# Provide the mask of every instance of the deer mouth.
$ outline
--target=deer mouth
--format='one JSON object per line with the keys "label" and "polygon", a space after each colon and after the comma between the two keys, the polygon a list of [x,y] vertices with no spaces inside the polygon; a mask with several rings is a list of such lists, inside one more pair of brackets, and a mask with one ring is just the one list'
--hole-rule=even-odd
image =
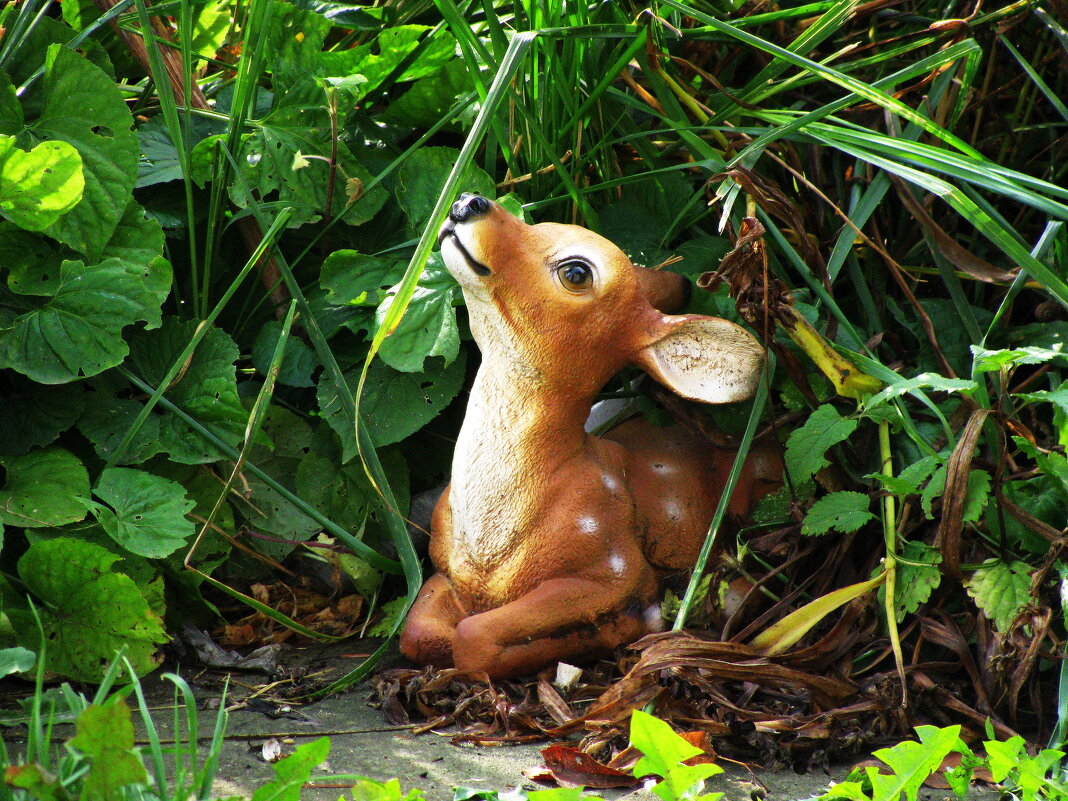
{"label": "deer mouth", "polygon": [[492,275],[492,270],[487,266],[472,256],[458,235],[455,222],[450,219],[446,221],[438,235],[438,244],[441,248],[447,240],[454,246],[470,270],[481,277]]}

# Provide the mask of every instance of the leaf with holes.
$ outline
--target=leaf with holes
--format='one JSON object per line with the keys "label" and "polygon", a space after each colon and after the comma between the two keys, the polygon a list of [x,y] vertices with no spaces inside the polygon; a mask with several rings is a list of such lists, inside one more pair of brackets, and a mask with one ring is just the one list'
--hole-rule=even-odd
{"label": "leaf with holes", "polygon": [[[113,571],[113,566],[122,558],[97,545],[68,538],[35,541],[18,562],[18,572],[28,591],[38,599],[42,625],[47,643],[47,669],[76,680],[99,681],[118,650],[125,647],[125,654],[140,675],[157,667],[156,646],[167,639],[161,619],[150,607],[140,589],[130,577]],[[32,620],[23,616],[17,633],[23,645],[37,644],[39,634]]]}
{"label": "leaf with holes", "polygon": [[870,499],[866,494],[849,491],[841,491],[832,493],[818,500],[807,513],[802,524],[801,534],[808,536],[821,535],[833,530],[845,533],[854,532],[870,520],[874,519],[874,515],[869,511]]}
{"label": "leaf with holes", "polygon": [[794,430],[787,441],[785,457],[787,467],[792,481],[797,482],[806,480],[830,463],[823,455],[832,446],[847,439],[857,427],[858,421],[841,417],[836,408],[830,404],[823,404],[813,412],[803,426]]}
{"label": "leaf with holes", "polygon": [[43,80],[31,85],[24,100],[24,106],[41,108],[36,120],[27,120],[26,135],[31,142],[62,141],[74,147],[83,161],[84,191],[80,202],[45,230],[50,235],[93,260],[97,260],[125,212],[137,176],[138,142],[132,130],[133,120],[123,95],[113,78],[72,50],[58,44],[48,48]]}
{"label": "leaf with holes", "polygon": [[0,522],[8,525],[25,527],[44,526],[58,526],[84,519],[89,495],[89,480],[87,470],[78,458],[66,450],[55,446],[0,460],[6,472],[6,480],[0,492]]}
{"label": "leaf with holes", "polygon": [[[398,326],[382,343],[379,354],[386,363],[402,372],[423,372],[426,357],[443,356],[447,365],[457,357],[460,343],[454,304],[459,298],[458,286],[438,259],[429,264],[420,281]],[[381,327],[393,300],[391,293],[376,310],[376,324]]]}
{"label": "leaf with holes", "polygon": [[0,367],[10,367],[40,383],[57,384],[72,381],[83,375],[90,376],[121,363],[128,353],[128,347],[122,336],[123,328],[149,316],[144,305],[144,282],[137,269],[118,258],[111,258],[89,267],[80,261],[64,261],[60,267],[59,285],[54,296],[41,305],[14,318],[9,325],[0,327]]}
{"label": "leaf with holes", "polygon": [[84,184],[79,153],[72,145],[61,141],[41,142],[27,152],[15,146],[15,137],[0,135],[0,214],[26,230],[39,231],[49,227],[81,200]]}
{"label": "leaf with holes", "polygon": [[1023,562],[1017,561],[1009,563],[996,559],[988,561],[965,582],[967,590],[977,604],[994,623],[999,632],[1006,632],[1016,616],[1030,600],[1029,590],[1031,582],[1030,566]]}
{"label": "leaf with holes", "polygon": [[162,558],[181,548],[194,533],[194,523],[185,516],[195,506],[180,484],[143,471],[129,468],[115,467],[103,471],[94,489],[94,495],[111,507],[95,505],[92,512],[109,536],[127,551],[149,558]]}

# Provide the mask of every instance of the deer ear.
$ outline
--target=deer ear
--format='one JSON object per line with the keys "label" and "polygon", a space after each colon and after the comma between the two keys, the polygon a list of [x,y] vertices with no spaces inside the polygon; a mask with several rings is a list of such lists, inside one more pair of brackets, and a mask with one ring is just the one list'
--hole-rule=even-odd
{"label": "deer ear", "polygon": [[718,318],[696,315],[662,317],[653,341],[638,352],[634,361],[644,370],[677,394],[690,399],[710,403],[725,403],[746,400],[755,393],[763,361],[763,349],[754,337],[737,324]]}

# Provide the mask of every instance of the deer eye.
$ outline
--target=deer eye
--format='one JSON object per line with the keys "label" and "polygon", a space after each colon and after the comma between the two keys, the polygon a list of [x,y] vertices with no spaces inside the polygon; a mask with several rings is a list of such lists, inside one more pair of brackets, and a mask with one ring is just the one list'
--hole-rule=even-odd
{"label": "deer eye", "polygon": [[557,274],[563,287],[572,292],[584,292],[590,289],[593,283],[593,271],[590,265],[583,261],[577,260],[570,260],[561,264],[557,269]]}

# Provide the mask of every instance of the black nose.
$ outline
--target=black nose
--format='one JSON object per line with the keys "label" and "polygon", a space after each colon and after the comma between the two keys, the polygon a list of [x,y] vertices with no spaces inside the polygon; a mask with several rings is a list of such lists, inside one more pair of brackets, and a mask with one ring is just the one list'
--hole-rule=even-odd
{"label": "black nose", "polygon": [[460,197],[450,208],[449,218],[455,222],[460,223],[483,216],[489,213],[492,207],[491,201],[484,197],[473,193],[463,193]]}

